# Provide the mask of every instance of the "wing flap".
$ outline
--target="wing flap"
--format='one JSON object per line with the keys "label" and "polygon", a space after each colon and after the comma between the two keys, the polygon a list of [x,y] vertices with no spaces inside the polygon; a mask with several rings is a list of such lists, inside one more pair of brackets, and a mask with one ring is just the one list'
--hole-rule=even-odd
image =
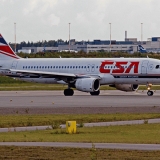
{"label": "wing flap", "polygon": [[30,76],[36,75],[34,76],[49,77],[56,77],[54,78],[61,77],[74,77],[72,78],[78,77],[74,74],[70,73],[66,73],[52,72],[37,71],[26,70],[22,70],[10,69],[11,72],[16,72],[18,74],[22,74],[22,76],[27,76],[25,75]]}

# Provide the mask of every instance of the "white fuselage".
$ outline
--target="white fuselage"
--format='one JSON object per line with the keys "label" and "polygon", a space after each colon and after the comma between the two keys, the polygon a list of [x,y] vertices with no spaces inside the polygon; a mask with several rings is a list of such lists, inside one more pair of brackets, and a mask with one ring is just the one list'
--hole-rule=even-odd
{"label": "white fuselage", "polygon": [[32,75],[28,76],[26,74],[22,76],[16,73],[7,71],[7,69],[25,70],[34,71],[50,72],[65,73],[70,73],[83,76],[84,75],[100,77],[100,85],[109,84],[146,84],[150,83],[155,84],[160,84],[160,61],[155,59],[145,58],[44,58],[35,58],[33,59],[18,59],[4,60],[6,61],[1,60],[0,63],[3,67],[1,71],[0,70],[1,74],[19,78],[27,81],[43,83],[66,83],[63,78],[48,76],[44,77]]}

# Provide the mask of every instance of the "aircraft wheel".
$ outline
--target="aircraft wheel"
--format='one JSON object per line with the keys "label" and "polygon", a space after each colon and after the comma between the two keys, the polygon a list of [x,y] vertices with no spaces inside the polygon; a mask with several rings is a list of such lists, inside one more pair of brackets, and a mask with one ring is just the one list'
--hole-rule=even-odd
{"label": "aircraft wheel", "polygon": [[97,90],[99,91],[91,92],[89,93],[93,96],[96,96],[100,94],[100,90]]}
{"label": "aircraft wheel", "polygon": [[67,96],[73,96],[74,92],[72,89],[65,89],[64,91],[64,95]]}
{"label": "aircraft wheel", "polygon": [[147,94],[149,96],[153,96],[154,92],[153,94],[153,91],[148,91]]}

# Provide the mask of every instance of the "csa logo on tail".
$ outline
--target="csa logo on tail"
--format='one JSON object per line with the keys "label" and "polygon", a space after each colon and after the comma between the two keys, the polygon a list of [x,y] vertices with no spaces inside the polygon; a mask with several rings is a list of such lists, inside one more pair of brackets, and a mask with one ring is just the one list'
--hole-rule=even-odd
{"label": "csa logo on tail", "polygon": [[4,39],[0,33],[0,56],[1,60],[3,58],[7,59],[5,58],[10,59],[8,58],[12,59],[11,58],[19,59],[21,57],[18,57],[7,43]]}

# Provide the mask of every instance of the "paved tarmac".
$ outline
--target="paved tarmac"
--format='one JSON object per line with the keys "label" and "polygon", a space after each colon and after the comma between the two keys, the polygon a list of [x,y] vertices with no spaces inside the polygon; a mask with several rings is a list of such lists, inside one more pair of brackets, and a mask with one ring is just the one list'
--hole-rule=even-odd
{"label": "paved tarmac", "polygon": [[[76,114],[77,113],[81,114],[100,113],[126,113],[130,112],[135,113],[160,113],[160,101],[159,103],[160,95],[160,91],[155,92],[154,96],[149,97],[146,95],[146,91],[131,92],[113,91],[101,91],[101,94],[98,96],[90,96],[90,94],[77,91],[75,91],[75,95],[71,97],[66,97],[63,95],[63,91],[0,91],[0,114],[43,114],[61,114],[72,113]],[[37,142],[1,142],[0,145],[4,145],[27,146],[35,146],[70,147],[74,147],[91,148],[93,144],[89,143],[71,143]],[[142,150],[160,150],[160,145],[156,144],[118,144],[108,143],[96,143],[95,146],[97,148],[123,149]]]}
{"label": "paved tarmac", "polygon": [[63,95],[63,91],[0,91],[0,108],[4,107],[13,108],[27,108],[25,107],[38,108],[45,107],[49,108],[72,107],[159,107],[160,105],[160,91],[156,91],[154,95],[155,96],[148,96],[146,95],[146,91],[142,92],[143,91],[134,92],[112,91],[101,91],[101,94],[98,96],[91,96],[89,95],[91,94],[77,91],[76,90],[74,96],[67,96],[67,97]]}
{"label": "paved tarmac", "polygon": [[[57,147],[63,147],[80,148],[92,148],[93,143],[80,143],[64,142],[0,142],[0,146],[34,146]],[[95,148],[117,149],[134,150],[144,150],[148,151],[155,150],[160,150],[160,144],[132,144],[116,143],[94,143]]]}

